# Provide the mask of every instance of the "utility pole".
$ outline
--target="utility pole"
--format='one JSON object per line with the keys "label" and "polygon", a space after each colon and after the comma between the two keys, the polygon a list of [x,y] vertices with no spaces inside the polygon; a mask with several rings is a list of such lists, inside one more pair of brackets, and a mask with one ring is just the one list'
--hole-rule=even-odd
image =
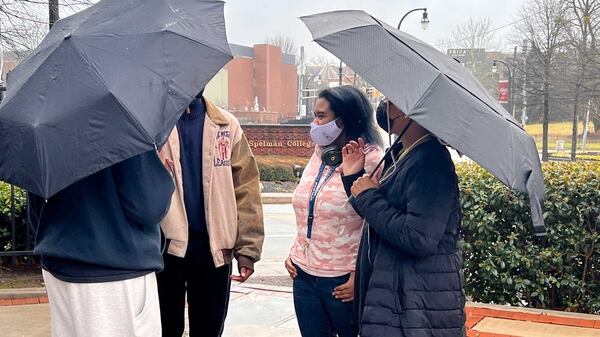
{"label": "utility pole", "polygon": [[49,8],[49,29],[51,29],[55,22],[59,20],[59,0],[49,0],[48,4]]}
{"label": "utility pole", "polygon": [[521,123],[524,127],[525,126],[527,119],[527,88],[526,90],[527,84],[527,63],[528,45],[528,41],[524,39],[523,43],[523,47],[524,69],[524,77],[523,81],[522,100],[522,110]]}
{"label": "utility pole", "polygon": [[300,51],[300,66],[298,88],[297,94],[298,96],[298,115],[299,117],[303,117],[302,109],[303,103],[303,93],[302,89],[304,84],[305,70],[305,59],[304,61],[305,55],[304,46],[301,46]]}
{"label": "utility pole", "polygon": [[512,110],[513,106],[513,72],[511,66],[506,62],[499,60],[493,60],[493,72],[497,72],[497,63],[503,64],[507,69],[508,71],[508,87],[509,95],[507,104],[508,106],[508,111],[514,118],[514,110]]}
{"label": "utility pole", "polygon": [[590,112],[592,104],[592,99],[588,99],[588,103],[587,110],[585,114],[584,127],[582,139],[582,152],[586,152],[587,145],[587,141],[589,130],[590,116]]}

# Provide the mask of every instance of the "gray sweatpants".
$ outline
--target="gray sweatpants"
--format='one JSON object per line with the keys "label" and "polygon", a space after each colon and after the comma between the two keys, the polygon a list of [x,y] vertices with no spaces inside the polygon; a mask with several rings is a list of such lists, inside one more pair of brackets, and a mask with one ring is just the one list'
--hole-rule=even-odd
{"label": "gray sweatpants", "polygon": [[51,313],[53,337],[161,337],[161,321],[156,278],[155,272],[141,277],[122,281],[99,283],[72,283],[61,281],[43,269],[43,276],[48,295]]}

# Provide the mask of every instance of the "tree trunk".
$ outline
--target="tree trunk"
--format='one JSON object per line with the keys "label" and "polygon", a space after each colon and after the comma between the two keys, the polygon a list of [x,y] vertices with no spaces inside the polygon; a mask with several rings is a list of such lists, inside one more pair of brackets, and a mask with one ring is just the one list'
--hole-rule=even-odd
{"label": "tree trunk", "polygon": [[59,0],[50,0],[48,1],[49,11],[49,28],[51,29],[55,22],[59,20]]}
{"label": "tree trunk", "polygon": [[544,92],[543,115],[543,136],[542,157],[542,161],[548,161],[549,157],[548,148],[548,144],[549,122],[549,84],[546,82],[544,85]]}
{"label": "tree trunk", "polygon": [[544,93],[543,108],[543,134],[542,157],[542,161],[548,161],[549,157],[548,148],[548,142],[549,120],[549,114],[550,86],[549,79],[550,67],[549,63],[546,63],[545,68],[545,76],[543,88]]}
{"label": "tree trunk", "polygon": [[576,85],[575,94],[573,108],[573,120],[572,133],[571,156],[571,160],[574,161],[576,160],[576,155],[578,136],[578,104],[580,93],[579,94],[580,89],[580,85],[578,84]]}

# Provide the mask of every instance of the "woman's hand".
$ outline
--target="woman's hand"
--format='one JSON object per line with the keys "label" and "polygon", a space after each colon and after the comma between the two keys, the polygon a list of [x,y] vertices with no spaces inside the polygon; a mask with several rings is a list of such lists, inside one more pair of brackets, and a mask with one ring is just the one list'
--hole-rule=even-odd
{"label": "woman's hand", "polygon": [[347,176],[355,174],[360,172],[364,168],[365,162],[365,143],[363,139],[359,137],[358,142],[354,141],[351,141],[346,145],[342,148],[342,170],[344,175]]}
{"label": "woman's hand", "polygon": [[292,262],[290,256],[288,256],[288,257],[285,261],[285,267],[289,274],[292,279],[296,278],[297,276],[297,271]]}
{"label": "woman's hand", "polygon": [[335,298],[340,300],[343,302],[352,302],[354,299],[354,284],[355,272],[351,272],[349,280],[345,283],[335,288],[333,294],[332,294]]}
{"label": "woman's hand", "polygon": [[370,175],[366,174],[364,176],[359,178],[353,185],[351,189],[351,193],[355,198],[363,192],[370,189],[378,189],[380,186],[378,180],[374,175],[374,177],[370,177],[368,176]]}

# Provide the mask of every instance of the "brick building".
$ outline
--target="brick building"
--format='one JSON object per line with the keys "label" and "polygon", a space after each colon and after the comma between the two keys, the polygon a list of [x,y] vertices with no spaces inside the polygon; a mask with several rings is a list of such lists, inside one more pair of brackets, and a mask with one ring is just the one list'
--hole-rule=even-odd
{"label": "brick building", "polygon": [[255,124],[275,124],[288,120],[296,118],[298,109],[297,91],[298,79],[297,70],[295,62],[295,55],[283,54],[280,47],[266,44],[260,44],[249,47],[231,44],[231,50],[235,57],[227,64],[207,86],[205,94],[218,105],[235,114],[242,124],[250,123]]}
{"label": "brick building", "polygon": [[15,53],[5,51],[2,58],[3,62],[2,71],[0,75],[0,82],[6,82],[6,77],[7,73],[15,68],[21,60]]}
{"label": "brick building", "polygon": [[[340,75],[339,64],[326,63],[322,65],[306,65],[304,69],[304,75],[301,81],[302,85],[302,99],[301,116],[311,118],[313,115],[313,106],[319,92],[324,89],[339,86],[339,79]],[[367,85],[365,81],[360,77],[351,69],[343,63],[342,68],[342,85],[354,85],[364,90]]]}

